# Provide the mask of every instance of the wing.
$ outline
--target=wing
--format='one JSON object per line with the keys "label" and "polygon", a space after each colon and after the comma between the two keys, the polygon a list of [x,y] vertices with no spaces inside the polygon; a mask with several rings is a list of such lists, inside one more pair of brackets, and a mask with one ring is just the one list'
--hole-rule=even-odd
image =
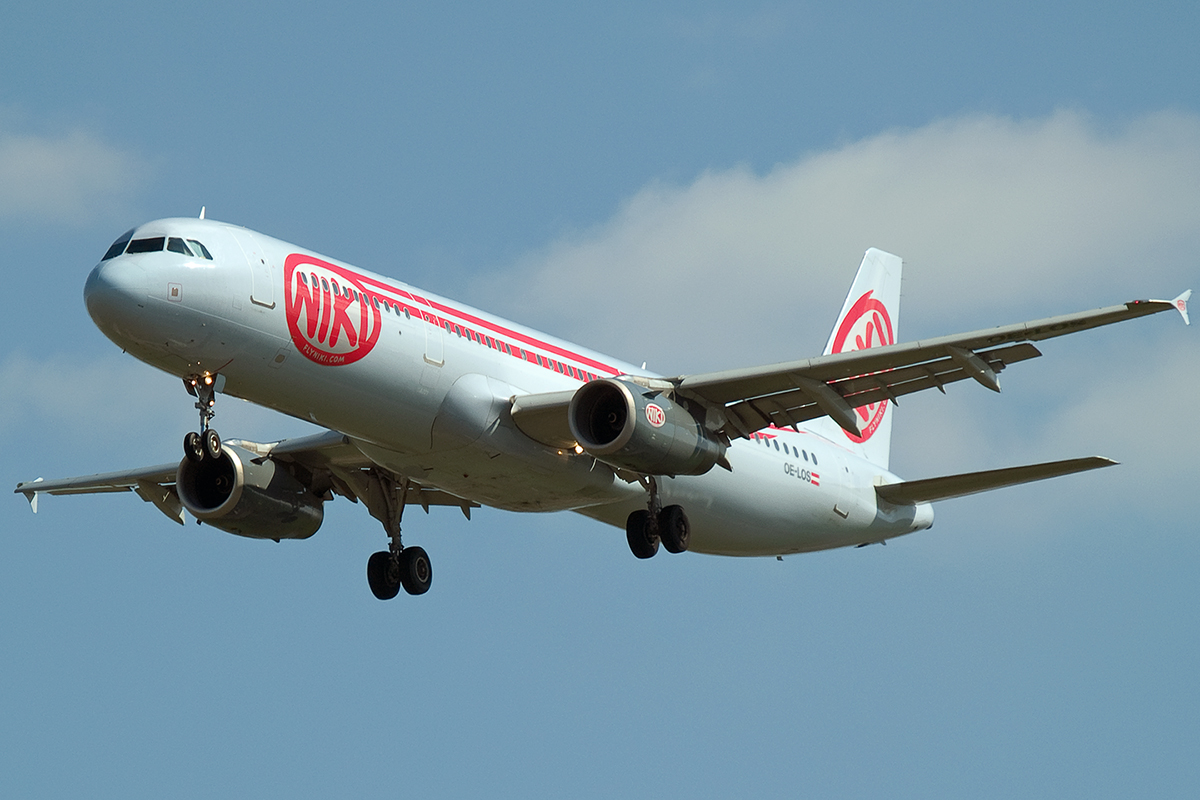
{"label": "wing", "polygon": [[[1138,300],[1115,306],[978,331],[830,355],[767,366],[661,379],[628,378],[654,389],[673,392],[699,404],[706,412],[706,427],[715,434],[729,438],[744,437],[769,426],[784,427],[827,415],[848,431],[859,434],[853,409],[931,388],[942,390],[948,384],[970,378],[995,391],[1000,391],[998,373],[1010,365],[1042,355],[1032,343],[1173,309],[1185,315],[1189,290],[1172,301]],[[574,445],[566,414],[571,392],[516,397],[511,411],[515,424],[532,438],[557,447]]]}
{"label": "wing", "polygon": [[[228,439],[223,443],[241,448],[258,457],[296,465],[301,468],[310,488],[327,499],[338,493],[356,503],[361,499],[375,514],[373,485],[377,485],[381,469],[355,446],[350,438],[334,430],[310,436],[265,443]],[[184,514],[175,486],[179,462],[150,467],[47,481],[40,478],[18,484],[14,492],[24,494],[36,514],[39,496],[133,491],[145,501],[153,504],[169,517],[182,525]],[[479,505],[433,487],[406,480],[406,502],[420,505],[427,513],[431,506],[458,506],[468,518],[471,510]],[[395,482],[400,476],[388,475]]]}

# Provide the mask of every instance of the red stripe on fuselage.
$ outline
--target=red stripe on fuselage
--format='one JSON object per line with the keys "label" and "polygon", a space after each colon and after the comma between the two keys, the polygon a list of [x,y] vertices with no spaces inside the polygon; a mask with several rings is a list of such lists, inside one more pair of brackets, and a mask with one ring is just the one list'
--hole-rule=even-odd
{"label": "red stripe on fuselage", "polygon": [[[445,328],[445,322],[462,327],[464,322],[472,328],[481,328],[491,332],[494,338],[507,339],[512,355],[535,364],[539,364],[535,354],[527,351],[525,345],[611,375],[621,374],[621,371],[609,365],[475,316],[456,308],[432,301],[419,295],[393,286],[353,270],[343,267],[363,284],[379,288],[378,298],[407,309],[420,320]],[[541,367],[571,377],[570,372],[555,370],[548,357],[543,356]],[[446,317],[440,317],[421,310],[420,306],[440,312]],[[375,298],[368,295],[368,301],[374,302]],[[496,351],[505,354],[503,350],[496,346]],[[513,346],[515,342],[521,343],[522,347]]]}

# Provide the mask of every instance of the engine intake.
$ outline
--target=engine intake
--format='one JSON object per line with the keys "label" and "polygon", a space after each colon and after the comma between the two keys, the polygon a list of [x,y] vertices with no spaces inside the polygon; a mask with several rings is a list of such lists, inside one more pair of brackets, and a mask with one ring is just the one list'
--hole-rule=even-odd
{"label": "engine intake", "polygon": [[323,522],[323,502],[284,468],[269,458],[256,460],[257,456],[242,448],[226,443],[218,459],[206,459],[197,463],[184,458],[177,471],[176,490],[183,506],[196,518],[224,531],[251,538],[270,539],[303,539],[312,536]]}
{"label": "engine intake", "polygon": [[585,452],[608,464],[646,474],[659,475],[697,475],[707,473],[723,457],[725,447],[706,432],[698,420],[683,406],[674,404],[664,395],[619,378],[607,378],[588,382],[576,392],[569,405],[568,420],[572,433]]}

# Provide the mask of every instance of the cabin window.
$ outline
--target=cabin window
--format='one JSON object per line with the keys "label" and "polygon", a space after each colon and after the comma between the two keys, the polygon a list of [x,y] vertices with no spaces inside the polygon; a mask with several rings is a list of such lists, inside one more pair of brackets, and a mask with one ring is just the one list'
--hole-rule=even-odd
{"label": "cabin window", "polygon": [[206,247],[200,242],[196,240],[187,240],[194,253],[201,256],[207,260],[213,260],[213,257]]}
{"label": "cabin window", "polygon": [[195,256],[182,238],[175,237],[169,237],[167,244],[167,251],[190,256]]}
{"label": "cabin window", "polygon": [[812,453],[812,462],[815,466],[817,464],[817,460],[815,452],[813,455]]}
{"label": "cabin window", "polygon": [[116,240],[112,244],[105,253],[101,260],[108,260],[124,252],[127,245],[132,237],[134,231],[131,229],[123,234]]}
{"label": "cabin window", "polygon": [[166,242],[166,237],[152,237],[154,238],[137,239],[130,242],[126,252],[129,253],[139,253],[158,252],[163,250]]}

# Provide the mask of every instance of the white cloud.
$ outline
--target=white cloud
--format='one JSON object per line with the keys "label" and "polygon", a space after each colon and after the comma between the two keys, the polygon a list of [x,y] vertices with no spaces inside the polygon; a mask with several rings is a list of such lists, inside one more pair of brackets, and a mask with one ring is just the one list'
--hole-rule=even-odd
{"label": "white cloud", "polygon": [[121,205],[146,181],[147,167],[141,160],[85,132],[79,131],[57,136],[46,136],[0,131],[0,219],[70,221],[107,216],[114,204]]}
{"label": "white cloud", "polygon": [[902,338],[998,324],[1146,296],[1172,296],[1196,278],[1195,253],[1200,242],[1200,117],[1165,111],[1107,130],[1077,112],[1063,111],[1028,122],[990,116],[950,119],[912,130],[891,131],[780,165],[762,175],[742,167],[704,173],[684,187],[653,182],[626,200],[610,220],[529,254],[480,290],[481,303],[628,359],[671,373],[805,357],[820,349],[864,249],[874,245],[906,257]]}

